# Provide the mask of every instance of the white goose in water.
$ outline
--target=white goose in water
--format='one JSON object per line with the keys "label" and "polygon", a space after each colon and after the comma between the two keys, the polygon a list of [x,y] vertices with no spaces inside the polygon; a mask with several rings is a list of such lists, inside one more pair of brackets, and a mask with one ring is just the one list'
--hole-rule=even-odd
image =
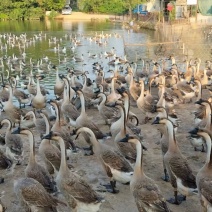
{"label": "white goose in water", "polygon": [[[152,124],[161,124],[166,125],[167,129],[168,129],[169,143],[168,149],[164,157],[165,166],[166,166],[170,179],[171,184],[174,189],[174,200],[172,197],[168,202],[172,203],[170,204],[175,204],[179,205],[182,201],[186,200],[186,196],[192,195],[196,193],[197,193],[197,189],[195,176],[193,175],[192,170],[189,165],[187,160],[186,159],[181,153],[176,140],[175,137],[173,126],[172,122],[166,118],[160,118],[158,116]],[[182,197],[177,195],[178,191],[179,192],[184,195]]]}
{"label": "white goose in water", "polygon": [[152,179],[145,175],[145,174],[143,170],[143,150],[140,141],[138,140],[134,137],[133,136],[129,136],[120,141],[121,142],[128,142],[136,146],[136,162],[134,168],[134,172],[132,178],[130,182],[130,189],[133,195],[139,212],[148,211],[157,211],[170,212],[170,210],[167,205],[165,200],[161,193],[161,192],[158,187]]}
{"label": "white goose in water", "polygon": [[209,131],[197,128],[194,129],[189,132],[189,133],[193,135],[197,135],[203,137],[206,142],[207,146],[207,153],[205,165],[198,171],[196,179],[198,191],[198,193],[201,205],[202,205],[203,211],[211,212],[212,210],[212,161],[211,146],[212,148],[211,141],[211,134]]}
{"label": "white goose in water", "polygon": [[61,157],[60,168],[56,178],[57,185],[60,191],[64,196],[67,202],[70,209],[74,211],[80,212],[95,212],[99,211],[99,206],[100,208],[102,198],[95,192],[89,184],[75,173],[70,171],[68,168],[66,160],[65,145],[63,140],[59,135],[59,133],[55,132],[50,132],[48,135],[44,136],[44,139],[51,139],[59,143],[61,151]]}
{"label": "white goose in water", "polygon": [[107,175],[110,179],[110,185],[105,185],[109,192],[115,193],[119,192],[116,189],[116,181],[126,184],[130,182],[133,172],[133,170],[131,166],[120,152],[116,151],[115,151],[110,147],[99,142],[97,140],[92,130],[86,127],[81,127],[83,128],[78,129],[76,133],[78,138],[78,136],[80,133],[84,132],[88,133],[91,139],[91,144],[92,142],[94,152],[97,156],[99,160],[102,164],[107,174]]}

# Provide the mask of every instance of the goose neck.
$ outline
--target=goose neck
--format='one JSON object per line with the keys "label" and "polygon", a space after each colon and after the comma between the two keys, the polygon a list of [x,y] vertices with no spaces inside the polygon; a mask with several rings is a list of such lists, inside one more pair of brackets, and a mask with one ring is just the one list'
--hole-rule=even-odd
{"label": "goose neck", "polygon": [[171,122],[172,121],[166,120],[166,124],[168,131],[169,141],[169,145],[168,150],[171,151],[176,151],[177,149],[177,145],[176,141],[175,136],[173,125]]}
{"label": "goose neck", "polygon": [[81,115],[85,114],[86,113],[85,110],[85,101],[83,93],[80,92],[80,96],[79,94],[80,98],[81,106]]}
{"label": "goose neck", "polygon": [[127,93],[124,98],[124,106],[125,112],[126,122],[128,119],[129,112],[130,106],[129,97]]}
{"label": "goose neck", "polygon": [[32,133],[33,132],[28,131],[28,137],[30,145],[30,153],[29,160],[29,164],[31,164],[35,163],[35,150],[34,137]]}
{"label": "goose neck", "polygon": [[61,160],[59,172],[62,173],[66,172],[67,170],[66,154],[66,150],[64,141],[60,136],[58,139],[61,151]]}
{"label": "goose neck", "polygon": [[42,95],[40,87],[40,83],[38,78],[37,81],[37,94],[35,95]]}
{"label": "goose neck", "polygon": [[143,167],[142,161],[143,157],[142,148],[141,143],[137,140],[136,144],[135,142],[136,146],[136,152],[137,152],[135,165],[134,168],[134,177],[141,177],[143,174],[144,176]]}
{"label": "goose neck", "polygon": [[206,105],[206,124],[205,128],[208,130],[210,130],[211,126],[211,114],[212,110],[211,112],[211,107],[209,103]]}

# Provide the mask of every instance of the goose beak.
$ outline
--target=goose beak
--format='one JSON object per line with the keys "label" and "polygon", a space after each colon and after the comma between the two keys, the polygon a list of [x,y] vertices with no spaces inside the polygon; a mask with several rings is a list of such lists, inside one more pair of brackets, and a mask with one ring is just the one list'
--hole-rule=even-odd
{"label": "goose beak", "polygon": [[19,127],[15,129],[11,134],[20,134],[21,128]]}
{"label": "goose beak", "polygon": [[191,130],[187,133],[197,135],[198,131],[198,128],[195,128]]}
{"label": "goose beak", "polygon": [[51,139],[52,135],[52,131],[48,134],[43,136],[42,139],[42,140],[45,139]]}
{"label": "goose beak", "polygon": [[161,118],[157,117],[156,118],[152,123],[152,125],[156,124],[160,124],[160,119]]}
{"label": "goose beak", "polygon": [[197,104],[201,105],[202,101],[203,103],[202,99],[200,99],[194,103]]}
{"label": "goose beak", "polygon": [[128,142],[129,138],[129,137],[128,133],[123,139],[119,140],[119,142]]}

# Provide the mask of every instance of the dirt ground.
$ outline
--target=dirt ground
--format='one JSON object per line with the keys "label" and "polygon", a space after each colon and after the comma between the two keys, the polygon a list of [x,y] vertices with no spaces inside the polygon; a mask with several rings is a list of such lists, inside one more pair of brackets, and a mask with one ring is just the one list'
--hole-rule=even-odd
{"label": "dirt ground", "polygon": [[[173,196],[173,189],[169,182],[162,181],[161,176],[163,175],[162,158],[160,146],[155,143],[160,139],[160,135],[155,125],[151,125],[151,120],[148,124],[143,124],[143,120],[144,118],[136,107],[131,107],[131,111],[137,115],[140,121],[139,126],[141,129],[144,140],[144,144],[148,147],[148,151],[144,152],[144,170],[146,175],[154,179],[161,190],[163,195],[167,199]],[[195,174],[198,172],[199,168],[203,166],[205,160],[206,154],[200,151],[195,151],[186,137],[188,135],[188,131],[194,127],[194,119],[190,112],[196,109],[195,103],[188,103],[175,106],[176,111],[181,121],[176,137],[182,154],[186,157]],[[100,163],[96,160],[96,156],[84,156],[84,152],[80,151],[77,153],[72,153],[68,162],[74,166],[74,170],[91,184],[93,188],[98,190],[100,183],[109,181]],[[100,194],[105,198],[105,202],[102,203],[100,210],[102,212],[136,212],[137,210],[133,197],[130,191],[129,185],[124,185],[117,182],[117,188],[121,191],[117,194],[112,194],[105,192]],[[17,166],[16,167],[13,175],[5,177],[5,182],[0,185],[0,191],[6,191],[2,201],[7,208],[7,212],[23,211],[18,206],[18,202],[13,190],[13,182],[14,180],[24,176],[24,170],[28,162],[29,150],[29,144],[27,138],[23,136],[24,142],[25,154],[25,158],[21,165]],[[179,206],[169,204],[169,206],[173,212],[197,212],[201,211],[198,196],[191,196]],[[96,108],[88,109],[87,110],[88,115],[93,117],[93,118],[103,132],[109,132],[109,127],[105,125]],[[37,132],[32,128],[35,136],[36,144],[36,151],[38,150],[38,146],[40,142],[40,139]],[[104,142],[109,145],[113,146],[113,140],[108,139]],[[63,212],[69,211],[64,207],[58,207],[58,211]],[[204,98],[209,96],[207,90],[203,91]],[[36,154],[37,160],[42,163],[38,154]],[[5,128],[1,129],[1,133],[5,133]],[[25,124],[29,125],[29,121]],[[61,195],[58,196],[63,199]]]}

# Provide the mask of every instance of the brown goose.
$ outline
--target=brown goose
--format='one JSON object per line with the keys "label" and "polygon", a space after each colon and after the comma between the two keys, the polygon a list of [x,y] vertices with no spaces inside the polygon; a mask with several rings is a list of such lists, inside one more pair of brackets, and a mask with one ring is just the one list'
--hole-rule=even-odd
{"label": "brown goose", "polygon": [[82,91],[78,90],[77,93],[79,95],[81,103],[81,111],[80,115],[76,120],[75,126],[79,128],[80,127],[87,127],[92,130],[97,138],[98,139],[102,139],[106,136],[99,128],[94,122],[92,119],[87,116],[85,109],[85,101],[84,96]]}
{"label": "brown goose", "polygon": [[5,124],[7,125],[5,137],[6,154],[14,163],[15,164],[19,164],[22,162],[23,158],[24,151],[23,146],[23,142],[20,136],[18,135],[13,135],[12,132],[12,124],[10,120],[8,119],[3,119],[0,124],[0,128],[2,128]]}
{"label": "brown goose", "polygon": [[62,128],[61,124],[61,120],[60,122],[61,115],[59,106],[56,100],[50,100],[49,103],[55,108],[56,114],[56,120],[51,129],[51,131],[55,131],[60,133],[60,135],[63,139],[65,141],[66,149],[70,149],[71,147],[72,151],[76,151],[76,148],[74,143],[73,142],[72,138],[70,134],[70,130],[68,126],[63,126]]}
{"label": "brown goose", "polygon": [[116,181],[118,181],[125,184],[130,182],[133,172],[133,170],[131,166],[124,157],[123,155],[118,152],[114,151],[113,149],[106,145],[99,143],[96,138],[95,135],[92,130],[86,127],[79,128],[76,133],[78,137],[81,132],[85,132],[89,134],[91,139],[91,144],[92,142],[94,152],[97,156],[99,160],[102,164],[107,174],[107,175],[110,179],[110,185],[106,185],[106,189],[107,188],[109,187],[108,191],[113,193],[117,193],[119,191],[117,190],[116,189]]}
{"label": "brown goose", "polygon": [[[171,185],[173,186],[174,190],[174,199],[172,198],[167,201],[173,204],[180,204],[181,201],[186,200],[186,196],[192,195],[196,193],[197,191],[196,180],[194,174],[193,176],[192,170],[188,164],[187,160],[186,159],[181,153],[176,140],[175,137],[173,126],[172,122],[166,118],[162,118],[156,117],[155,121],[151,124],[165,124],[168,130],[169,139],[169,143],[168,150],[164,156],[164,160],[170,179]],[[179,192],[183,195],[182,198],[176,194]]]}
{"label": "brown goose", "polygon": [[64,88],[64,84],[61,80],[59,76],[59,71],[57,67],[56,70],[56,79],[54,87],[54,93],[56,97],[57,98],[62,96]]}
{"label": "brown goose", "polygon": [[20,179],[14,181],[14,191],[21,205],[25,210],[26,211],[30,211],[51,212],[57,212],[56,206],[57,207],[59,203],[60,204],[66,206],[66,203],[65,203],[54,197],[49,194],[42,185],[43,184],[39,183],[36,179],[25,177],[27,178],[18,178]]}
{"label": "brown goose", "polygon": [[[49,171],[50,174],[52,174],[59,171],[61,154],[60,150],[54,145],[52,143],[50,139],[42,139],[42,140],[39,147],[39,153],[44,160],[48,171]],[[50,132],[50,125],[48,117],[46,113],[41,113],[41,115],[44,120],[46,124],[46,131],[45,135],[49,134]]]}
{"label": "brown goose", "polygon": [[197,184],[199,199],[200,197],[200,202],[203,208],[203,211],[208,211],[208,212],[212,211],[212,165],[211,142],[211,132],[209,132],[209,131],[197,128],[195,128],[188,133],[196,135],[203,137],[206,142],[207,146],[207,153],[205,165],[199,170],[196,179]]}
{"label": "brown goose", "polygon": [[38,163],[36,162],[35,155],[35,146],[33,133],[29,130],[25,128],[22,128],[18,127],[17,129],[13,131],[13,134],[16,134],[27,135],[28,137],[29,142],[30,146],[30,152],[29,161],[27,166],[25,170],[25,173],[26,177],[29,177],[34,179],[41,183],[47,191],[55,192],[56,190],[55,185],[50,175],[46,169]]}
{"label": "brown goose", "polygon": [[74,211],[83,211],[96,212],[98,211],[101,204],[101,202],[102,198],[96,193],[88,183],[73,172],[69,171],[66,160],[65,144],[63,140],[59,135],[59,133],[55,132],[50,132],[48,135],[44,136],[44,139],[51,139],[55,141],[59,142],[61,151],[61,157],[60,168],[56,178],[57,186],[58,186],[60,191],[64,196],[68,204],[70,209]]}
{"label": "brown goose", "polygon": [[24,91],[17,89],[17,82],[15,78],[13,77],[11,77],[11,81],[15,82],[14,83],[13,92],[14,97],[18,100],[19,104],[20,109],[21,108],[21,104],[24,104],[24,108],[25,106],[25,105],[30,103],[32,98],[31,94],[26,94]]}
{"label": "brown goose", "polygon": [[24,116],[24,112],[19,108],[14,105],[13,102],[13,92],[11,87],[9,87],[9,91],[10,95],[8,100],[9,101],[5,102],[4,106],[4,110],[6,114],[13,124],[17,123],[21,124],[20,123],[22,116]]}
{"label": "brown goose", "polygon": [[148,211],[161,211],[168,212],[170,211],[167,205],[165,200],[162,195],[158,187],[152,179],[145,175],[145,174],[143,170],[143,156],[142,147],[140,141],[135,138],[136,137],[130,136],[121,140],[120,142],[128,142],[134,144],[136,147],[137,154],[136,158],[136,162],[134,168],[134,172],[132,178],[130,182],[130,189],[133,195],[139,212]]}

